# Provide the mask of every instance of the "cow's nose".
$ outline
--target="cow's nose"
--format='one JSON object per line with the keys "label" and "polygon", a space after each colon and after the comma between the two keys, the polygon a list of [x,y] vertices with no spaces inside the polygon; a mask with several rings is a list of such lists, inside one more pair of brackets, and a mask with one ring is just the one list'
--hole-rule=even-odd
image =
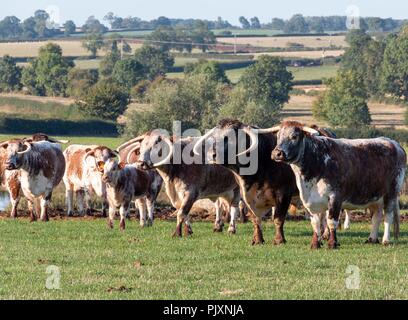
{"label": "cow's nose", "polygon": [[15,168],[14,164],[10,162],[6,162],[6,170],[14,170]]}
{"label": "cow's nose", "polygon": [[286,157],[286,156],[283,150],[279,149],[280,148],[275,148],[272,153],[272,160],[279,161],[284,161]]}
{"label": "cow's nose", "polygon": [[141,169],[146,170],[150,170],[148,169],[152,168],[153,165],[151,161],[142,161],[141,164]]}

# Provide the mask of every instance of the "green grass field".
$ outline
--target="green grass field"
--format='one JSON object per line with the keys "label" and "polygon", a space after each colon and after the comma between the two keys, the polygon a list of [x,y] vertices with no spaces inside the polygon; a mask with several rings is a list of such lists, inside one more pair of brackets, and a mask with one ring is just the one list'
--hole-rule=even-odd
{"label": "green grass field", "polygon": [[[15,221],[4,219],[0,222],[1,240],[0,245],[0,299],[233,299],[408,299],[408,262],[407,247],[408,224],[402,226],[403,239],[395,246],[387,247],[363,244],[368,232],[368,224],[354,223],[351,231],[338,235],[342,247],[334,252],[324,248],[319,251],[309,250],[311,226],[306,222],[289,222],[286,227],[288,244],[280,247],[271,246],[273,228],[271,223],[266,224],[265,233],[267,244],[255,247],[250,246],[252,224],[239,225],[237,236],[212,233],[212,224],[201,222],[193,224],[194,232],[193,238],[171,239],[174,223],[159,222],[151,229],[140,229],[135,220],[130,221],[125,232],[119,232],[117,221],[113,231],[108,230],[104,220],[55,220],[48,223],[30,223],[26,220]],[[51,265],[58,266],[60,274],[60,290],[46,290],[47,267]],[[347,269],[350,265],[359,267],[360,289],[346,289]]]}

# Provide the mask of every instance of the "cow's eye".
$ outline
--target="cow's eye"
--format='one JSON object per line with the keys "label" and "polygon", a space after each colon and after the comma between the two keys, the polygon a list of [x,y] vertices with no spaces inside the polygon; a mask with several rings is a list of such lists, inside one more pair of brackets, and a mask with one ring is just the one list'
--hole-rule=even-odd
{"label": "cow's eye", "polygon": [[292,135],[291,138],[291,140],[297,140],[298,136],[296,135]]}

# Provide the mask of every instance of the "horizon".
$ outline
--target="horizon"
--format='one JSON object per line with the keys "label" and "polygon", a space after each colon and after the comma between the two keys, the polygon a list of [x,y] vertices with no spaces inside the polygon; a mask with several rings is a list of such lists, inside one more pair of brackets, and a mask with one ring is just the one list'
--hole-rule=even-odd
{"label": "horizon", "polygon": [[[221,3],[215,0],[196,0],[193,5],[189,0],[175,0],[170,3],[164,0],[154,0],[143,4],[142,9],[138,8],[142,1],[117,0],[114,4],[106,0],[81,2],[77,0],[72,0],[68,3],[61,0],[39,0],[34,3],[23,0],[17,0],[3,8],[0,19],[9,16],[15,16],[23,20],[33,15],[36,10],[41,9],[54,12],[55,21],[61,24],[68,20],[72,20],[79,26],[83,24],[89,16],[94,16],[102,22],[107,25],[103,18],[108,12],[112,12],[121,17],[133,16],[146,20],[152,20],[162,16],[174,19],[191,19],[216,20],[219,15],[233,25],[239,25],[238,16],[250,18],[256,16],[260,19],[261,23],[269,23],[274,17],[288,19],[295,14],[299,13],[305,16],[346,16],[357,8],[361,17],[374,17],[400,19],[408,19],[401,15],[408,11],[408,2],[392,0],[392,6],[380,0],[355,0],[351,3],[343,0],[334,3],[323,0],[316,0],[306,3],[299,0],[288,0],[284,3],[279,3],[279,8],[274,8],[274,1],[253,0],[250,6],[242,0],[235,1],[232,5],[225,2]],[[78,10],[78,6],[82,6],[83,10]]]}

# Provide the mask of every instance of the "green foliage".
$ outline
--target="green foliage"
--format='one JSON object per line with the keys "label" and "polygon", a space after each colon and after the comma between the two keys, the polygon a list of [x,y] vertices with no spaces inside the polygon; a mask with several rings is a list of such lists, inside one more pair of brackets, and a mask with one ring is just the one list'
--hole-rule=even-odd
{"label": "green foliage", "polygon": [[309,27],[306,21],[302,15],[300,14],[296,14],[285,24],[284,31],[286,33],[301,33],[299,34],[308,33],[309,31]]}
{"label": "green foliage", "polygon": [[68,72],[73,66],[73,62],[68,59],[63,57],[61,47],[52,43],[50,43],[40,48],[38,57],[30,61],[30,65],[23,70],[22,82],[23,84],[31,94],[39,95],[58,96],[65,96],[68,82]]}
{"label": "green foliage", "polygon": [[197,63],[193,64],[187,64],[185,68],[184,67],[184,72],[186,75],[193,74],[206,74],[211,81],[226,83],[230,83],[230,82],[224,71],[221,67],[219,63],[215,61],[211,61],[201,60]]}
{"label": "green foliage", "polygon": [[130,102],[130,95],[122,89],[122,88],[111,81],[104,80],[99,82],[88,90],[86,95],[82,97],[81,101],[77,101],[80,109],[84,114],[89,116],[109,120],[116,120],[118,116],[122,115],[125,111],[127,106]]}
{"label": "green foliage", "polygon": [[75,24],[72,20],[69,20],[65,22],[63,27],[64,27],[65,30],[64,31],[65,36],[69,36],[75,33],[76,29],[76,25]]}
{"label": "green foliage", "polygon": [[402,30],[398,36],[392,36],[388,39],[386,48],[384,54],[384,59],[381,72],[381,85],[384,92],[405,100],[408,101],[408,26]]}
{"label": "green foliage", "polygon": [[116,83],[125,88],[129,89],[137,84],[141,80],[145,78],[145,69],[143,65],[134,57],[132,57],[116,62],[112,74],[112,78]]}
{"label": "green foliage", "polygon": [[251,25],[250,24],[248,20],[243,16],[240,16],[239,19],[239,21],[243,29],[249,29]]}
{"label": "green foliage", "polygon": [[104,45],[103,37],[101,33],[90,33],[85,39],[82,43],[82,47],[89,51],[91,54],[91,58],[96,58],[98,50],[100,50]]}
{"label": "green foliage", "polygon": [[135,52],[135,59],[141,64],[142,64],[145,70],[146,77],[151,80],[155,78],[160,75],[164,75],[174,64],[174,58],[169,52],[153,46],[148,45],[144,45],[139,49]]}
{"label": "green foliage", "polygon": [[110,49],[108,52],[101,61],[99,69],[100,73],[103,77],[111,77],[116,63],[121,60],[121,54],[119,50],[118,45],[116,40],[114,40],[111,45]]}
{"label": "green foliage", "polygon": [[105,33],[108,29],[104,25],[100,23],[100,21],[93,16],[90,16],[82,27],[83,32],[87,33],[88,34],[101,34]]}
{"label": "green foliage", "polygon": [[327,89],[318,99],[313,105],[313,113],[315,118],[327,121],[332,127],[341,127],[367,125],[371,123],[371,118],[367,104],[367,99],[368,97],[364,82],[360,75],[351,71],[342,71],[334,78],[329,80]]}
{"label": "green foliage", "polygon": [[15,59],[7,55],[0,59],[0,92],[8,92],[18,90],[21,88],[21,68],[16,65]]}
{"label": "green foliage", "polygon": [[85,95],[90,88],[98,82],[98,70],[90,70],[74,68],[69,71],[68,77],[68,83],[67,92],[68,96],[72,97],[79,98]]}

